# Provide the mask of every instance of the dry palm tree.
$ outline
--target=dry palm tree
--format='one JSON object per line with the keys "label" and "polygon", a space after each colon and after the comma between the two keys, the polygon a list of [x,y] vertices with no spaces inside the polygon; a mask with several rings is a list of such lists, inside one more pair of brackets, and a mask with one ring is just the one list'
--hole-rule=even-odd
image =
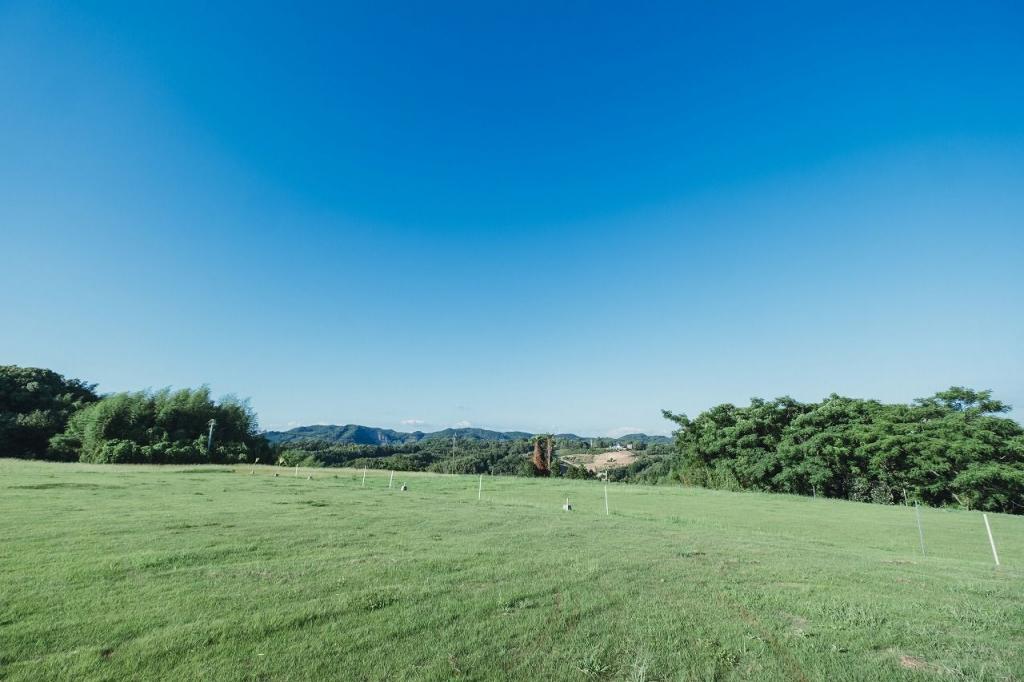
{"label": "dry palm tree", "polygon": [[[551,465],[553,449],[554,447],[552,435],[537,435],[534,441],[534,449],[532,461],[536,474],[542,476],[549,476],[551,473]],[[542,448],[542,440],[546,444]]]}

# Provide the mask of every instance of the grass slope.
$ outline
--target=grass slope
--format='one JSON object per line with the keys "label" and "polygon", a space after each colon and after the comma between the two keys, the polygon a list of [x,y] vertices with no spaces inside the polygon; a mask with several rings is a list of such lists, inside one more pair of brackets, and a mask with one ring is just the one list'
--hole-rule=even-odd
{"label": "grass slope", "polygon": [[[410,679],[781,679],[794,680],[879,679],[1024,680],[1024,518],[989,515],[1004,566],[994,568],[980,514],[923,509],[928,556],[921,558],[913,509],[759,494],[733,494],[671,487],[609,486],[611,516],[604,515],[602,486],[595,482],[484,477],[484,500],[478,503],[476,477],[396,473],[395,489],[387,490],[387,472],[362,472],[315,469],[312,480],[270,468],[168,467],[68,465],[0,460],[0,678],[12,680],[154,679],[195,680]],[[570,514],[559,510],[567,495],[578,510]]]}

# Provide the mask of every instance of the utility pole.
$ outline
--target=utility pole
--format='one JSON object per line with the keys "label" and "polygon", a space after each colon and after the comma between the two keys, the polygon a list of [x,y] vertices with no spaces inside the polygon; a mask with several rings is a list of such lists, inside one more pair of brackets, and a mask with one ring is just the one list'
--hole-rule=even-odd
{"label": "utility pole", "polygon": [[207,457],[209,458],[211,452],[212,446],[213,431],[216,424],[216,419],[210,419],[208,423],[209,427],[208,441],[207,450]]}

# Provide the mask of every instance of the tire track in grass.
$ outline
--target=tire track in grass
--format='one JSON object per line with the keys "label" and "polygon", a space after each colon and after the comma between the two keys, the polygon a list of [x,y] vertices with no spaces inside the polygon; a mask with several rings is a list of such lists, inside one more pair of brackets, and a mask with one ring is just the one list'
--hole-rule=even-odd
{"label": "tire track in grass", "polygon": [[733,610],[739,614],[743,621],[757,632],[758,636],[769,645],[769,647],[779,660],[783,662],[792,679],[802,682],[808,682],[808,678],[799,662],[782,642],[769,630],[743,605],[731,599],[727,593],[719,593],[723,601],[731,606]]}

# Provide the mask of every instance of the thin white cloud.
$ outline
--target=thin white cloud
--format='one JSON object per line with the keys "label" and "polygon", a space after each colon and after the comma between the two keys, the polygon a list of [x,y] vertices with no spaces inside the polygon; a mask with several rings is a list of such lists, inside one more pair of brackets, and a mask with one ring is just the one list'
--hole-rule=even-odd
{"label": "thin white cloud", "polygon": [[295,421],[289,421],[285,422],[269,422],[265,424],[261,424],[261,430],[268,431],[283,431],[290,430],[296,427],[303,425],[301,422]]}
{"label": "thin white cloud", "polygon": [[418,419],[403,419],[400,423],[405,426],[420,426],[426,423],[424,420]]}
{"label": "thin white cloud", "polygon": [[457,422],[452,426],[455,428],[468,428],[472,426],[472,423],[466,420],[462,420]]}

